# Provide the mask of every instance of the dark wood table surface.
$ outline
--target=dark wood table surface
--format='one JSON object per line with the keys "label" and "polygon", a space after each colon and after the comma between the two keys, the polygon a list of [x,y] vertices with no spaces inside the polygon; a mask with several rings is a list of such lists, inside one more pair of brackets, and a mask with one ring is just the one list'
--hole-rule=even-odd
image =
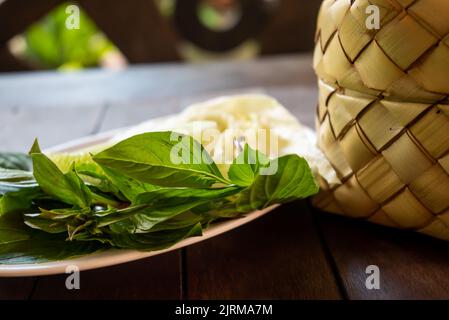
{"label": "dark wood table surface", "polygon": [[[381,227],[316,211],[304,200],[281,207],[260,219],[222,235],[177,251],[117,266],[81,272],[81,290],[66,290],[65,285],[66,275],[22,278],[0,278],[0,299],[289,299],[384,299],[449,298],[449,244],[420,235]],[[199,65],[141,65],[122,71],[95,70],[68,74],[49,72],[0,75],[0,150],[27,151],[34,137],[39,136],[43,148],[84,136],[137,123],[150,118],[176,112],[193,102],[223,94],[260,91],[273,95],[304,123],[313,126],[317,96],[316,81],[311,65],[311,56],[284,56],[247,62],[229,62]],[[368,290],[365,285],[368,265],[377,265],[380,270],[380,290]]]}

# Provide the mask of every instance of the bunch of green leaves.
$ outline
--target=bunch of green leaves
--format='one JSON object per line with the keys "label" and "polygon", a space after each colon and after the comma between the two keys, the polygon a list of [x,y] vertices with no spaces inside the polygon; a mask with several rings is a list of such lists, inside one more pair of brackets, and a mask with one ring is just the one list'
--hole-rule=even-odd
{"label": "bunch of green leaves", "polygon": [[112,51],[117,50],[114,46],[98,29],[93,22],[84,11],[80,9],[79,22],[79,29],[70,29],[66,27],[66,22],[69,16],[66,9],[70,3],[64,3],[57,7],[42,19],[28,28],[24,34],[26,48],[25,53],[26,57],[30,59],[43,68],[57,68],[76,69],[86,67],[90,67],[99,65],[101,59],[105,53]]}
{"label": "bunch of green leaves", "polygon": [[[121,142],[93,156],[93,161],[73,164],[67,172],[62,172],[40,149],[36,140],[28,155],[7,153],[0,154],[0,263],[30,263],[72,257],[111,247],[145,250],[156,250],[166,248],[188,237],[201,235],[204,228],[216,220],[234,218],[251,211],[290,201],[307,197],[316,193],[318,188],[307,162],[297,155],[288,155],[275,159],[270,159],[247,145],[230,167],[226,177],[222,175],[217,166],[202,145],[189,136],[179,135],[174,140],[172,132],[153,132],[135,136]],[[278,169],[271,174],[264,175],[262,170],[272,166]],[[180,161],[173,161],[173,149],[179,157]]]}

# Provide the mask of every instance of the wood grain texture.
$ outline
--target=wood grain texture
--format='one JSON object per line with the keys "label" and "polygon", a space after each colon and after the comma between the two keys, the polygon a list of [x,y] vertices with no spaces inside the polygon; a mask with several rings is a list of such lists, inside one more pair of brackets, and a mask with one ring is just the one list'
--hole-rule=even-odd
{"label": "wood grain texture", "polygon": [[80,272],[80,290],[70,290],[66,289],[65,282],[68,275],[64,275],[41,277],[38,279],[37,284],[31,299],[130,299],[134,300],[147,299],[179,299],[181,291],[181,280],[179,270],[180,266],[179,251],[175,251],[170,253],[124,264],[95,270]]}
{"label": "wood grain texture", "polygon": [[130,104],[189,95],[202,94],[213,91],[219,91],[232,90],[251,87],[264,87],[299,86],[310,88],[316,88],[316,80],[312,67],[311,55],[295,55],[249,61],[225,62],[196,65],[174,64],[166,64],[144,65],[137,67],[131,67],[126,70],[120,71],[90,70],[76,73],[36,72],[31,74],[11,73],[0,76],[0,108],[26,105],[30,107],[58,107],[62,108],[71,106],[88,105],[123,103]]}
{"label": "wood grain texture", "polygon": [[0,300],[21,300],[28,299],[31,294],[37,279],[33,277],[27,278],[0,278]]}
{"label": "wood grain texture", "polygon": [[[349,299],[449,299],[449,279],[448,275],[449,255],[449,243],[437,240],[426,236],[370,224],[364,222],[322,213],[316,214],[324,238],[343,283],[346,294]],[[368,276],[365,272],[368,265],[377,265],[380,270],[380,290],[368,290],[364,284]]]}
{"label": "wood grain texture", "polygon": [[335,280],[321,248],[319,239],[315,231],[309,210],[304,202],[297,202],[292,204],[282,206],[265,216],[249,224],[202,243],[196,244],[187,248],[188,299],[337,299],[341,297]]}
{"label": "wood grain texture", "polygon": [[266,27],[261,30],[260,35],[256,37],[260,42],[262,55],[282,54],[296,52],[312,51],[314,46],[314,37],[316,25],[316,19],[322,0],[281,0],[277,11]]}
{"label": "wood grain texture", "polygon": [[[69,107],[65,108],[59,107],[35,108],[31,108],[25,106],[0,107],[0,151],[16,151],[27,152],[31,146],[34,139],[38,137],[43,148],[51,146],[94,133],[97,123],[101,120],[102,110],[105,106],[89,106]],[[29,104],[33,104],[32,100],[30,100]]]}
{"label": "wood grain texture", "polygon": [[96,24],[122,52],[127,58],[132,63],[175,61],[180,59],[176,49],[177,41],[177,36],[167,20],[162,17],[154,1],[142,0],[116,1],[100,0],[79,0],[79,2],[89,16],[94,20]]}

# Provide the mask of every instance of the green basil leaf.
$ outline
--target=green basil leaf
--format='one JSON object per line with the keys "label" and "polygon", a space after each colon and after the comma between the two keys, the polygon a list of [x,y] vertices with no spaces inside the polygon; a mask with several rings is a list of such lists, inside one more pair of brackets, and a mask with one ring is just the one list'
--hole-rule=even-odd
{"label": "green basil leaf", "polygon": [[85,215],[89,214],[91,212],[90,208],[76,209],[68,208],[70,209],[59,209],[47,210],[39,207],[40,213],[29,214],[25,214],[25,216],[34,217],[38,217],[46,219],[50,219],[55,221],[62,220],[74,217],[74,216]]}
{"label": "green basil leaf", "polygon": [[179,204],[182,204],[200,201],[208,201],[218,199],[236,194],[242,189],[236,186],[230,186],[230,187],[206,189],[174,188],[169,188],[161,189],[150,192],[140,194],[136,199],[136,204],[149,204],[154,208],[170,208]]}
{"label": "green basil leaf", "polygon": [[86,216],[91,213],[90,208],[76,209],[68,208],[70,209],[59,209],[47,210],[39,207],[40,213],[24,213],[24,223],[29,227],[40,230],[50,233],[60,233],[68,231],[68,225],[72,222],[73,218]]}
{"label": "green basil leaf", "polygon": [[121,193],[118,187],[111,180],[102,169],[99,165],[93,162],[88,163],[81,163],[75,165],[76,171],[80,177],[87,185],[92,186],[104,193],[108,193],[112,194],[118,198],[122,200],[126,200]]}
{"label": "green basil leaf", "polygon": [[245,212],[257,209],[261,209],[277,203],[283,203],[298,199],[306,198],[317,193],[319,188],[308,165],[306,160],[296,155],[287,155],[270,161],[270,167],[277,167],[276,173],[269,175],[258,175],[255,179],[252,185],[240,193],[237,202],[237,209],[241,212]]}
{"label": "green basil leaf", "polygon": [[217,183],[230,183],[224,179],[215,163],[203,147],[191,137],[169,132],[151,132],[134,136],[117,144],[110,148],[95,155],[93,159],[103,167],[110,168],[119,173],[145,183],[169,187],[184,187],[205,188]]}
{"label": "green basil leaf", "polygon": [[2,227],[0,225],[0,245],[4,245],[10,243],[26,240],[30,238],[30,234],[26,231],[21,229],[8,228]]}
{"label": "green basil leaf", "polygon": [[25,240],[30,238],[30,230],[23,224],[22,217],[18,214],[0,214],[0,247],[6,244]]}
{"label": "green basil leaf", "polygon": [[188,211],[203,204],[215,201],[236,194],[242,189],[238,187],[227,187],[216,189],[162,189],[147,193],[140,194],[136,199],[136,204],[147,205],[143,207],[125,221],[109,226],[113,232],[121,233],[125,230],[130,233],[143,233],[148,232],[156,225]]}
{"label": "green basil leaf", "polygon": [[0,217],[0,246],[6,244],[25,240],[30,238],[30,232],[26,226],[24,225],[20,215],[4,215]]}
{"label": "green basil leaf", "polygon": [[[31,171],[28,171],[20,169],[10,169],[0,168],[0,216],[4,213],[11,211],[28,208],[33,197],[37,194],[39,189],[37,184]],[[24,192],[28,189],[32,189],[32,191]],[[10,209],[13,205],[16,209]],[[21,191],[23,193],[16,194]]]}
{"label": "green basil leaf", "polygon": [[172,218],[157,224],[148,231],[151,232],[155,232],[167,230],[172,230],[186,228],[200,223],[203,225],[208,223],[212,219],[206,215],[194,213],[190,211],[183,213]]}
{"label": "green basil leaf", "polygon": [[48,233],[66,233],[67,231],[67,225],[65,221],[55,221],[48,219],[39,217],[38,215],[34,216],[30,214],[26,214],[24,218],[24,223],[31,228],[44,231]]}
{"label": "green basil leaf", "polygon": [[250,186],[253,182],[259,171],[259,168],[269,165],[269,159],[262,153],[258,151],[253,150],[247,143],[242,152],[235,158],[233,162],[229,168],[228,175],[232,182],[237,185],[242,186]]}
{"label": "green basil leaf", "polygon": [[41,263],[51,261],[67,259],[85,255],[107,248],[108,247],[97,241],[66,241],[64,234],[50,234],[38,231],[31,236],[31,237],[21,240],[0,245],[0,264],[28,264]]}
{"label": "green basil leaf", "polygon": [[25,188],[19,189],[16,188],[12,189],[7,193],[0,197],[0,219],[5,215],[23,212],[25,210],[32,206],[32,200],[43,196],[42,190],[38,187],[33,187],[29,188]]}
{"label": "green basil leaf", "polygon": [[36,180],[44,192],[53,197],[65,203],[80,207],[81,208],[86,207],[90,205],[90,193],[88,188],[76,173],[74,167],[64,175],[57,166],[46,156],[41,151],[36,140],[30,152],[33,163],[33,173]]}
{"label": "green basil leaf", "polygon": [[200,223],[185,228],[148,233],[134,234],[113,234],[111,235],[113,242],[117,247],[151,251],[154,250],[160,250],[168,248],[182,240],[189,237],[200,236],[202,235],[202,227]]}
{"label": "green basil leaf", "polygon": [[144,183],[132,178],[128,177],[113,170],[109,168],[103,167],[104,171],[107,176],[117,188],[130,202],[134,203],[137,196],[142,193],[151,192],[163,187],[153,185],[148,183]]}

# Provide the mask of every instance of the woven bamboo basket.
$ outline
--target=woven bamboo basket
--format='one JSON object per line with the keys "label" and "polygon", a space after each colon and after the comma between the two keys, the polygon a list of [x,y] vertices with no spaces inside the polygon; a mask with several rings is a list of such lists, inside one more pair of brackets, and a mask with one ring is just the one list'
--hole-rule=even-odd
{"label": "woven bamboo basket", "polygon": [[[319,77],[329,83],[375,95],[380,94],[405,101],[433,102],[445,99],[449,93],[449,1],[445,0],[324,0],[318,19],[314,67]],[[365,11],[370,4],[379,7],[380,29],[367,29],[366,24],[368,15]]]}
{"label": "woven bamboo basket", "polygon": [[[319,81],[319,99],[317,115],[318,144],[336,171],[342,183],[336,186],[328,186],[325,181],[321,182],[322,191],[314,200],[314,205],[324,210],[388,226],[413,230],[449,241],[449,103],[447,98],[449,91],[449,2],[444,0],[324,0],[319,17],[314,62]],[[368,30],[360,24],[366,8],[369,4],[377,4],[381,9],[381,30]],[[432,35],[436,40],[427,41],[423,33]],[[400,69],[394,77],[390,66]]]}

